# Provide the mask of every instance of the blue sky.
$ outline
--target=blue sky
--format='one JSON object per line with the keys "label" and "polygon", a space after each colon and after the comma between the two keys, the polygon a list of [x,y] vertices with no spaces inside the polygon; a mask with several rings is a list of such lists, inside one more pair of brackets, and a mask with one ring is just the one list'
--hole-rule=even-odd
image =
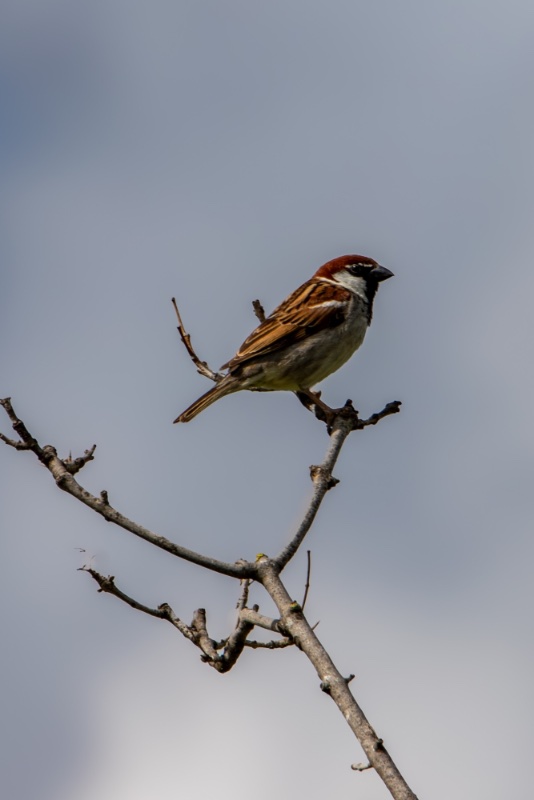
{"label": "blue sky", "polygon": [[[188,547],[228,560],[277,552],[294,530],[310,492],[308,465],[320,461],[328,443],[324,430],[288,395],[241,394],[222,400],[187,427],[170,421],[206,388],[179,346],[170,300],[175,295],[198,350],[215,368],[228,359],[255,324],[249,302],[258,296],[270,310],[327,259],[350,251],[373,256],[396,274],[378,293],[373,324],[361,352],[321,387],[328,402],[341,405],[350,396],[364,415],[400,398],[402,414],[348,440],[335,473],[342,483],[328,496],[306,545],[314,554],[309,616],[342,672],[355,673],[354,693],[419,797],[527,797],[530,791],[532,636],[532,467],[534,187],[533,16],[532,2],[294,2],[29,2],[6,3],[0,32],[1,386],[37,438],[74,455],[97,442],[96,459],[80,476],[91,492],[107,488],[115,508]],[[3,752],[8,795],[15,800],[133,800],[207,797],[199,775],[212,775],[220,798],[271,798],[273,785],[289,796],[386,798],[378,777],[349,771],[362,756],[336,710],[318,690],[316,676],[298,652],[247,653],[229,676],[216,675],[175,631],[100,594],[77,568],[87,561],[149,606],[166,601],[187,621],[196,607],[206,606],[213,637],[223,636],[231,625],[238,586],[167,556],[111,527],[59,492],[34,458],[2,448],[0,452],[2,526]],[[304,589],[305,553],[287,571],[288,589],[298,598]],[[257,589],[253,598],[266,614],[274,611]]]}

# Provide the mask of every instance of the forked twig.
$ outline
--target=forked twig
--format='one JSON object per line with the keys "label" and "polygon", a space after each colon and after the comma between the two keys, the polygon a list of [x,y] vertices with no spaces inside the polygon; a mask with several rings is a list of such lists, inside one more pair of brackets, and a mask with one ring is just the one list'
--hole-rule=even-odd
{"label": "forked twig", "polygon": [[87,572],[99,585],[99,592],[107,593],[116,597],[131,607],[148,615],[161,619],[166,619],[175,627],[187,638],[191,641],[195,642],[195,636],[191,628],[181,621],[174,613],[171,607],[166,603],[161,604],[158,608],[151,608],[140,603],[125,593],[116,586],[114,576],[103,576],[95,570],[87,566],[79,567],[79,571]]}

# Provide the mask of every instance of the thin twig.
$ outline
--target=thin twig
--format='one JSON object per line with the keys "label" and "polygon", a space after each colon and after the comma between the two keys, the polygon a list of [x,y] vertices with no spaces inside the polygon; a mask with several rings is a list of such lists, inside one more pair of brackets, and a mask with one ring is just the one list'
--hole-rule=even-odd
{"label": "thin twig", "polygon": [[253,640],[248,640],[245,642],[245,646],[254,649],[267,649],[271,650],[278,649],[283,649],[290,646],[294,646],[294,641],[288,638],[284,638],[279,640],[272,640],[268,642],[264,642]]}
{"label": "thin twig", "polygon": [[311,562],[311,551],[307,549],[307,572],[305,588],[303,600],[301,605],[303,612],[304,610],[307,599],[310,586]]}
{"label": "thin twig", "polygon": [[359,424],[357,425],[357,429],[362,429],[366,427],[374,425],[386,417],[400,412],[400,408],[402,404],[401,401],[391,401],[379,412],[374,413],[367,420],[359,420]]}
{"label": "thin twig", "polygon": [[246,620],[254,626],[263,628],[263,629],[278,633],[283,633],[279,627],[279,620],[268,617],[259,613],[258,610],[258,606],[255,606],[251,609],[245,608],[240,613],[240,618]]}
{"label": "thin twig", "polygon": [[174,307],[178,322],[177,328],[181,339],[190,357],[200,374],[217,383],[225,376],[222,373],[212,370],[206,362],[201,360],[192,346],[190,334],[187,333],[183,325],[180,313],[177,306],[174,296],[172,299],[172,303]]}
{"label": "thin twig", "polygon": [[245,579],[241,581],[241,585],[242,589],[241,594],[237,602],[236,607],[239,612],[246,608],[248,600],[249,594],[249,590],[251,583],[251,579]]}
{"label": "thin twig", "polygon": [[116,586],[114,576],[104,576],[93,569],[85,566],[78,569],[90,574],[100,587],[98,591],[113,595],[131,607],[153,617],[167,620],[173,624],[183,635],[193,642],[195,638],[191,628],[181,621],[174,613],[172,609],[168,604],[164,603],[155,609],[140,603],[125,593]]}
{"label": "thin twig", "polygon": [[264,322],[266,318],[266,315],[262,304],[259,299],[257,299],[252,301],[253,310],[260,323]]}
{"label": "thin twig", "polygon": [[359,417],[359,413],[352,404],[352,400],[348,399],[343,407],[339,408],[332,408],[325,403],[321,398],[321,392],[312,392],[308,390],[295,392],[295,394],[301,403],[308,410],[315,415],[317,419],[326,423],[328,433],[331,434],[337,418],[342,417],[350,419],[352,426],[352,430],[359,430],[369,426],[374,425],[387,416],[400,412],[401,401],[393,401],[389,403],[379,412],[372,414],[369,418],[364,420]]}
{"label": "thin twig", "polygon": [[29,445],[24,442],[12,440],[0,432],[0,440],[4,442],[7,445],[19,451],[31,449]]}
{"label": "thin twig", "polygon": [[[188,626],[178,618],[169,604],[163,603],[156,608],[146,606],[128,595],[116,586],[114,576],[103,576],[91,567],[84,566],[79,569],[90,574],[100,587],[99,591],[111,594],[134,609],[153,617],[167,620],[202,651],[202,660],[207,663],[221,673],[228,672],[236,663],[246,644],[246,636],[254,627],[253,623],[246,619],[239,619],[234,631],[228,639],[223,642],[219,643],[210,638],[207,630],[206,611],[202,608],[197,609],[194,614],[192,624]],[[221,655],[217,651],[224,646],[224,651]]]}

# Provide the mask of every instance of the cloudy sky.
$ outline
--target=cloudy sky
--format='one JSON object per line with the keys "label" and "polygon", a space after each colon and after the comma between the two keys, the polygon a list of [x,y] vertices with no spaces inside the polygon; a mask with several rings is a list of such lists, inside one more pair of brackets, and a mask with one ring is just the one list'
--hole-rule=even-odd
{"label": "cloudy sky", "polygon": [[[351,252],[371,255],[396,273],[379,291],[372,328],[360,353],[321,387],[331,405],[351,397],[364,415],[400,398],[403,413],[349,439],[335,471],[342,483],[328,496],[307,542],[314,558],[308,616],[343,673],[356,673],[353,691],[418,797],[445,800],[531,796],[532,710],[533,328],[534,256],[534,7],[531,0],[360,2],[353,0],[244,2],[7,0],[0,29],[0,358],[0,387],[40,441],[76,455],[96,441],[96,458],[80,476],[93,493],[107,488],[113,506],[170,539],[227,561],[279,551],[296,527],[310,493],[308,466],[321,460],[328,443],[324,428],[289,395],[240,394],[223,400],[189,425],[172,427],[171,420],[207,388],[179,345],[170,299],[175,294],[200,355],[216,367],[229,358],[255,323],[249,302],[258,296],[269,310],[329,258]],[[58,490],[34,457],[1,447],[2,772],[9,800],[189,800],[287,797],[384,799],[388,794],[375,774],[350,772],[363,753],[299,652],[247,652],[230,675],[221,676],[199,662],[199,653],[171,628],[101,594],[79,567],[88,562],[149,606],[166,601],[188,622],[195,607],[207,607],[211,635],[221,637],[231,630],[237,583],[187,565],[112,527]],[[304,551],[286,571],[289,593],[302,597],[306,567]],[[252,599],[269,615],[273,604],[255,588]]]}

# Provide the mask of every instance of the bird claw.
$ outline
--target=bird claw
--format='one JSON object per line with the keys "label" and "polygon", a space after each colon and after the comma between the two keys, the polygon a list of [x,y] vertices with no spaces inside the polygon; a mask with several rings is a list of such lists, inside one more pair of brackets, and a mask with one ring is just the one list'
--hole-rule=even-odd
{"label": "bird claw", "polygon": [[355,428],[359,420],[358,411],[354,408],[350,399],[340,408],[332,408],[325,403],[320,398],[322,393],[309,391],[296,392],[298,398],[303,405],[315,415],[317,419],[326,423],[328,433],[331,433],[336,419],[339,417],[348,418],[352,418]]}

